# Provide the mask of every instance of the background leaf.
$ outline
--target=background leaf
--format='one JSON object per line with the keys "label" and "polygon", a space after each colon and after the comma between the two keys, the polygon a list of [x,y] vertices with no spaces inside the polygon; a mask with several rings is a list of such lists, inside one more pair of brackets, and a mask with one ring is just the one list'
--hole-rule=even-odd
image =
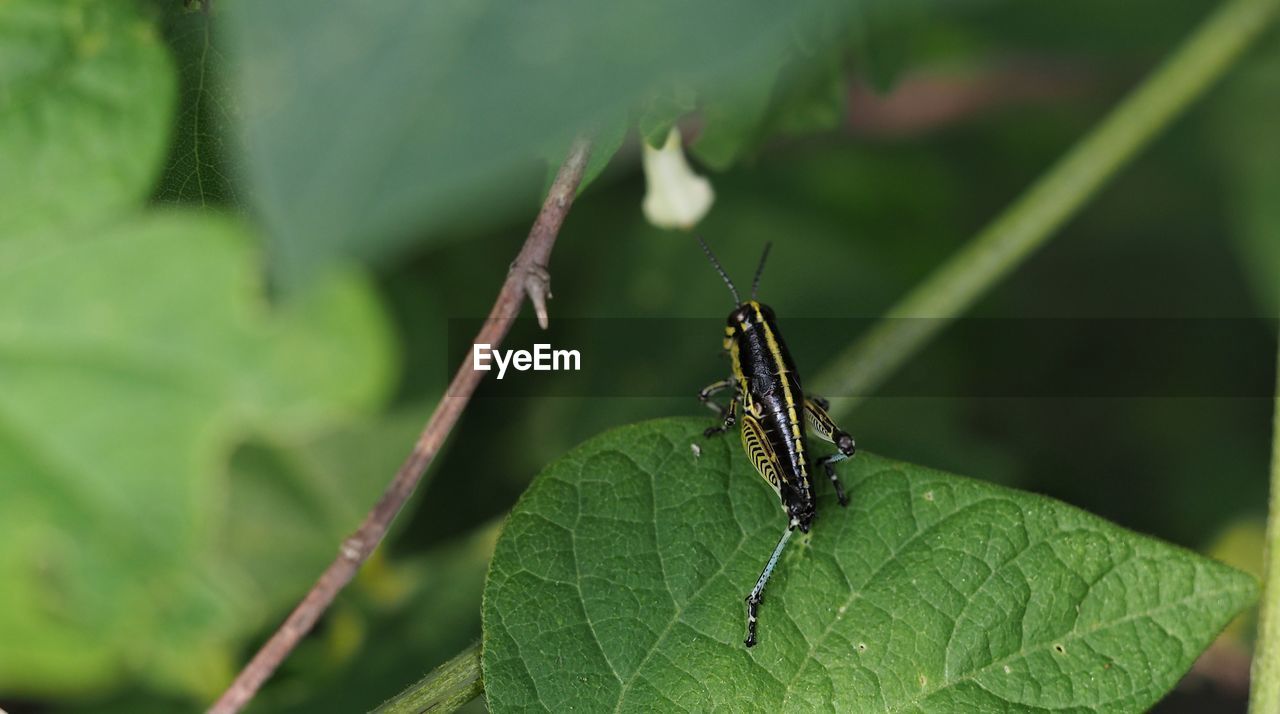
{"label": "background leaf", "polygon": [[697,158],[715,170],[726,170],[761,139],[761,126],[767,115],[772,85],[777,76],[777,67],[759,66],[756,71],[767,76],[767,81],[740,83],[702,97],[701,111],[706,123],[692,147]]}
{"label": "background leaf", "polygon": [[163,33],[177,60],[179,88],[178,104],[172,144],[156,195],[160,201],[181,202],[204,206],[237,203],[236,189],[232,179],[230,142],[233,122],[236,117],[232,95],[227,90],[224,79],[226,58],[219,43],[215,42],[215,22],[209,11],[184,8],[182,3],[163,1],[161,5]]}
{"label": "background leaf", "polygon": [[155,29],[133,1],[99,2],[92,0],[13,0],[0,4],[0,239],[31,231],[48,231],[57,225],[81,225],[108,215],[123,213],[148,196],[155,171],[168,144],[175,85],[171,60]]}
{"label": "background leaf", "polygon": [[228,4],[225,17],[235,61],[233,86],[244,113],[246,178],[271,237],[273,267],[286,285],[343,256],[380,262],[416,243],[439,240],[447,227],[507,215],[514,186],[538,179],[546,147],[564,144],[575,134],[600,129],[606,138],[638,111],[646,139],[674,118],[687,96],[664,108],[674,94],[707,89],[706,136],[697,146],[707,162],[722,168],[761,139],[760,124],[779,73],[801,36],[817,55],[821,25],[843,22],[851,4],[826,0],[794,6],[751,0],[726,11],[721,4],[662,0],[641,5],[562,0],[533,5],[468,2],[421,3],[404,0],[356,5],[328,0],[288,0],[284,2]]}
{"label": "background leaf", "polygon": [[[762,608],[761,643],[751,651],[742,647],[744,597],[784,524],[775,499],[752,472],[735,439],[702,440],[706,419],[660,420],[612,431],[583,445],[549,467],[533,484],[510,517],[495,552],[484,600],[484,670],[488,702],[495,711],[537,708],[559,711],[571,705],[600,710],[730,709],[954,712],[1037,708],[1078,711],[1142,711],[1174,684],[1223,626],[1255,597],[1255,580],[1231,568],[1128,531],[1049,499],[862,454],[841,470],[853,504],[842,511],[824,484],[816,527],[809,537],[795,539],[781,562]],[[700,458],[689,444],[702,443]]]}
{"label": "background leaf", "polygon": [[672,126],[683,116],[696,108],[697,93],[691,88],[674,86],[664,89],[649,100],[636,118],[637,129],[642,139],[648,146],[657,149],[662,147]]}
{"label": "background leaf", "polygon": [[[8,532],[0,551],[0,687],[27,693],[97,689],[126,673],[166,688],[208,692],[226,678],[233,644],[270,614],[260,592],[278,574],[257,572],[255,561],[222,546],[229,505],[227,467],[237,441],[256,432],[289,443],[377,405],[390,378],[389,335],[367,285],[354,275],[325,280],[284,306],[271,310],[261,299],[253,246],[235,222],[172,211],[140,218],[84,240],[11,240],[13,260],[0,269],[0,473],[0,517]],[[257,535],[268,542],[290,529],[290,518],[278,511],[276,520],[260,519]],[[308,541],[310,548],[331,551],[332,534],[352,524],[330,522]]]}
{"label": "background leaf", "polygon": [[328,633],[304,643],[283,675],[297,679],[258,698],[249,711],[285,714],[325,711],[345,712],[370,711],[439,664],[476,641],[480,633],[479,603],[487,568],[501,521],[495,520],[423,553],[407,554],[392,566],[378,560],[366,565],[357,581],[357,595],[348,599],[357,603],[359,623],[358,646],[342,648],[335,642],[341,638]]}
{"label": "background leaf", "polygon": [[912,47],[912,35],[917,25],[923,22],[928,4],[922,0],[872,0],[861,5],[851,24],[853,36],[853,46],[858,49],[857,56],[863,72],[874,88],[881,93],[887,93],[902,73],[911,57]]}

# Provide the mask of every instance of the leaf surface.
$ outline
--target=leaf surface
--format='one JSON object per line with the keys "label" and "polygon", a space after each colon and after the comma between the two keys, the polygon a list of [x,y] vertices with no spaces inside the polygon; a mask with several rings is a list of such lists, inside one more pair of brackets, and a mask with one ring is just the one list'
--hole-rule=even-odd
{"label": "leaf surface", "polygon": [[[262,299],[253,244],[234,221],[186,211],[155,212],[85,237],[11,239],[0,275],[0,517],[7,531],[0,553],[0,689],[27,693],[98,689],[128,673],[169,689],[209,693],[225,680],[233,646],[271,613],[284,578],[256,568],[263,560],[245,559],[223,530],[235,515],[235,537],[282,541],[318,494],[314,484],[298,484],[270,513],[253,521],[226,510],[238,501],[227,471],[236,444],[254,434],[292,444],[379,404],[390,377],[389,332],[369,287],[356,277],[333,277],[274,309]],[[321,535],[352,526],[331,514],[308,521]],[[305,552],[332,551],[332,537],[311,540]],[[263,478],[250,479],[262,494],[267,485]]]}
{"label": "leaf surface", "polygon": [[176,91],[172,63],[158,34],[132,0],[98,2],[91,0],[11,0],[0,4],[0,239],[32,231],[45,231],[57,225],[84,225],[129,210],[148,195],[155,172],[170,140],[170,115]]}
{"label": "leaf surface", "polygon": [[202,206],[236,204],[237,197],[232,175],[230,142],[233,122],[237,117],[232,97],[223,80],[225,59],[220,43],[215,41],[215,22],[210,13],[200,10],[184,10],[179,2],[164,5],[164,34],[175,54],[179,73],[179,95],[172,145],[157,191],[157,197],[160,201],[189,203]]}
{"label": "leaf surface", "polygon": [[1141,712],[1167,692],[1232,616],[1255,598],[1256,581],[1237,570],[1121,528],[1060,502],[866,454],[841,466],[853,505],[842,511],[827,484],[820,484],[819,516],[809,537],[793,538],[771,582],[761,612],[760,643],[750,651],[742,646],[745,596],[785,524],[775,499],[749,465],[735,439],[704,440],[705,419],[671,419],[638,424],[606,433],[572,451],[541,474],[510,516],[494,555],[483,606],[485,694],[493,711],[576,708],[593,711],[750,710],[896,712],[1016,711]]}
{"label": "leaf surface", "polygon": [[[273,270],[286,288],[341,257],[383,261],[412,245],[440,239],[452,226],[513,211],[513,187],[547,154],[554,171],[573,135],[598,132],[599,141],[587,182],[613,153],[633,116],[650,144],[687,110],[702,106],[703,137],[694,145],[701,160],[723,168],[759,144],[781,66],[794,56],[798,38],[805,38],[806,57],[848,37],[821,28],[845,25],[859,4],[828,0],[794,5],[756,0],[738,2],[729,13],[719,4],[667,0],[625,6],[586,0],[556,0],[539,4],[400,0],[355,4],[324,0],[228,3],[225,15],[234,105],[242,115],[246,149],[242,162],[246,191],[270,233]],[[823,91],[805,99],[802,124],[830,126],[836,120],[829,83],[819,82]]]}

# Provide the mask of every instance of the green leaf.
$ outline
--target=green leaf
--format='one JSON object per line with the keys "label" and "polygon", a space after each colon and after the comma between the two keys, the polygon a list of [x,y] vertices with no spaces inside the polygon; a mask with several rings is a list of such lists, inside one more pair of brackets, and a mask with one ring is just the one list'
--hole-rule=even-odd
{"label": "green leaf", "polygon": [[782,53],[761,59],[742,82],[701,93],[701,109],[702,127],[692,147],[697,157],[713,169],[725,170],[757,150],[774,134],[795,135],[831,129],[844,117],[847,91],[842,47],[817,36],[810,43],[793,42]]}
{"label": "green leaf", "polygon": [[617,122],[611,125],[603,127],[595,134],[592,152],[584,169],[583,177],[578,189],[579,195],[600,176],[613,158],[620,150],[626,138],[629,126],[624,122]]}
{"label": "green leaf", "polygon": [[159,201],[189,203],[201,206],[235,204],[237,199],[232,178],[230,143],[233,119],[236,115],[231,94],[226,88],[223,79],[225,59],[220,45],[215,42],[213,16],[203,10],[185,10],[180,2],[167,2],[162,6],[164,35],[176,56],[179,73],[179,98],[173,140],[157,191]]}
{"label": "green leaf", "polygon": [[155,172],[169,143],[171,111],[175,92],[174,70],[166,48],[135,2],[82,0],[11,0],[0,4],[0,238],[50,228],[53,224],[84,225],[125,212],[148,196]]}
{"label": "green leaf", "polygon": [[874,88],[881,93],[888,93],[893,87],[912,55],[912,38],[927,15],[928,3],[924,0],[870,0],[859,6],[859,10],[854,13],[850,28],[852,39],[861,68]]}
{"label": "green leaf", "polygon": [[[156,686],[208,696],[224,683],[241,638],[273,616],[258,561],[243,562],[225,546],[230,515],[228,464],[238,442],[258,434],[274,442],[294,443],[369,410],[381,401],[392,376],[388,327],[368,285],[356,275],[333,275],[275,308],[263,301],[255,247],[236,223],[209,214],[171,211],[144,216],[86,237],[10,239],[0,273],[0,515],[6,534],[0,549],[0,690],[31,695],[99,690],[128,677]],[[284,523],[256,522],[265,540],[290,531],[288,514],[278,513]],[[314,546],[331,550],[332,540]]]}
{"label": "green leaf", "polygon": [[[629,122],[615,119],[603,123],[585,133],[591,139],[591,148],[576,195],[580,195],[600,176],[623,145],[629,130]],[[572,149],[572,145],[577,140],[577,135],[563,137],[544,150],[542,156],[546,163],[546,175],[541,192],[543,198],[548,193],[562,165]]]}
{"label": "green leaf", "polygon": [[648,101],[638,114],[636,121],[638,131],[642,139],[648,146],[657,149],[662,147],[671,129],[679,119],[696,108],[697,94],[691,87],[674,86],[658,93]]}
{"label": "green leaf", "polygon": [[233,76],[247,147],[243,163],[252,199],[271,235],[273,268],[285,286],[312,276],[316,269],[343,256],[385,261],[412,243],[439,240],[446,225],[511,209],[511,181],[558,141],[629,116],[663,87],[675,85],[703,89],[777,74],[760,68],[779,59],[795,32],[849,10],[836,0],[797,4],[746,0],[727,12],[720,5],[666,0],[622,6],[590,0],[555,0],[541,4],[402,0],[356,4],[325,0],[227,3],[225,10]]}
{"label": "green leaf", "polygon": [[294,602],[333,558],[333,545],[359,523],[403,461],[406,446],[416,440],[434,405],[425,403],[384,416],[346,422],[338,428],[316,432],[298,440],[278,436],[247,443],[238,450],[232,460],[221,549],[230,562],[241,563],[254,582],[265,605],[283,608]]}
{"label": "green leaf", "polygon": [[841,510],[827,484],[819,484],[819,516],[810,535],[794,538],[778,566],[761,610],[760,643],[744,649],[744,598],[785,524],[776,500],[750,466],[735,439],[702,439],[707,419],[670,419],[612,430],[571,452],[540,475],[513,511],[495,550],[484,601],[484,679],[492,710],[763,710],[889,712],[1021,711],[1142,712],[1173,685],[1232,616],[1256,597],[1253,578],[1203,557],[1131,532],[1053,500],[866,454],[840,466],[853,504]]}
{"label": "green leaf", "polygon": [[697,158],[715,170],[727,169],[760,140],[763,122],[767,119],[772,89],[777,75],[776,70],[757,82],[744,84],[734,88],[714,93],[703,99],[701,112],[705,124],[692,146],[692,151]]}
{"label": "green leaf", "polygon": [[848,82],[845,76],[842,52],[827,50],[817,57],[807,58],[790,72],[778,88],[780,96],[775,99],[776,109],[770,118],[769,129],[779,134],[795,136],[830,130],[838,127],[846,114]]}
{"label": "green leaf", "polygon": [[[311,638],[296,651],[292,680],[287,686],[267,687],[249,710],[277,714],[370,711],[475,641],[480,633],[480,603],[485,574],[501,522],[491,521],[458,538],[387,565],[374,560],[362,569],[355,592],[364,596],[349,598],[358,602],[364,628],[359,647],[339,662],[322,651],[327,644],[321,638]],[[395,597],[373,597],[377,592],[391,592]]]}

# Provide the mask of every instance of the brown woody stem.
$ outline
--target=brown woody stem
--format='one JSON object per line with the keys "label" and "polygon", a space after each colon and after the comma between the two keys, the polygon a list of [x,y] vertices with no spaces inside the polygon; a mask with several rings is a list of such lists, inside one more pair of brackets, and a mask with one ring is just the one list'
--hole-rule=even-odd
{"label": "brown woody stem", "polygon": [[[233,714],[241,710],[305,636],[384,538],[391,522],[405,504],[462,413],[485,373],[472,369],[470,361],[464,360],[413,448],[382,495],[357,530],[343,541],[335,558],[307,594],[209,710],[210,714]],[[587,139],[577,139],[564,161],[522,248],[511,267],[487,320],[473,341],[498,347],[506,336],[528,294],[536,304],[541,317],[545,317],[545,297],[549,295],[548,260],[561,227],[577,193],[592,147]]]}

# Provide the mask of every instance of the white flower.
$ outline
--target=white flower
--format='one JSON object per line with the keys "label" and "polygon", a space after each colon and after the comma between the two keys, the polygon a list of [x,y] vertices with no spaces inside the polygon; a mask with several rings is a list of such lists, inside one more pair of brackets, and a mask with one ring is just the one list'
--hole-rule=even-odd
{"label": "white flower", "polygon": [[666,229],[675,228],[690,229],[704,217],[714,201],[714,193],[708,180],[692,171],[684,154],[679,130],[673,127],[661,149],[652,149],[646,142],[643,147],[643,164],[647,187],[642,206],[645,217],[655,226]]}

